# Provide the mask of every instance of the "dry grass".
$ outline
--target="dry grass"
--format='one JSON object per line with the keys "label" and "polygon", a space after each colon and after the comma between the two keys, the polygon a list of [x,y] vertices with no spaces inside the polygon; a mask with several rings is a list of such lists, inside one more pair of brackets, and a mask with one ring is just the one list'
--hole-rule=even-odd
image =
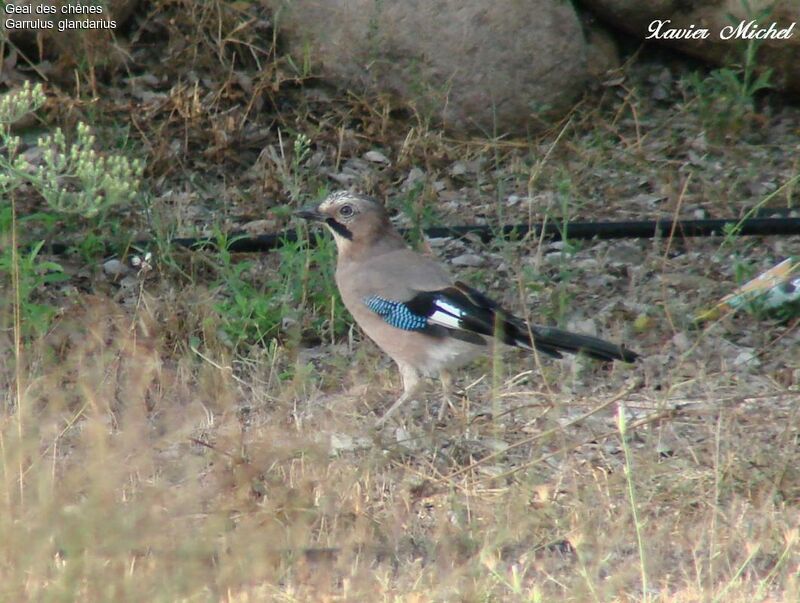
{"label": "dry grass", "polygon": [[[215,307],[217,259],[165,254],[155,272],[126,294],[94,268],[86,279],[81,259],[60,259],[77,284],[67,291],[38,292],[64,309],[48,335],[15,343],[12,317],[0,315],[0,599],[10,601],[797,601],[800,597],[800,373],[798,320],[782,325],[741,315],[692,331],[689,318],[735,286],[737,261],[756,271],[793,252],[791,239],[597,242],[566,250],[536,239],[487,247],[470,240],[439,242],[436,252],[446,259],[467,252],[485,258],[483,267],[456,271],[537,322],[566,322],[627,343],[646,357],[640,366],[605,368],[579,361],[541,361],[514,353],[473,366],[458,379],[463,393],[442,425],[433,424],[439,401],[433,388],[380,435],[370,432],[374,417],[393,399],[399,386],[395,369],[356,332],[303,347],[291,336],[232,352],[219,333],[226,319]],[[132,211],[119,218],[118,231],[207,233],[209,222],[230,229],[265,215],[272,230],[284,227],[286,199],[310,198],[334,176],[350,175],[349,186],[393,200],[403,222],[526,222],[568,215],[614,219],[737,215],[797,175],[795,110],[734,145],[708,143],[690,102],[648,96],[653,79],[675,97],[677,82],[663,83],[665,67],[649,65],[589,99],[564,123],[535,141],[454,140],[367,99],[338,96],[297,74],[273,46],[263,49],[266,18],[255,3],[154,2],[132,49],[136,76],[109,88],[107,98],[57,103],[73,118],[92,109],[125,122],[146,158],[154,196],[142,220]],[[278,274],[275,256],[260,259],[251,272],[262,281]],[[310,158],[295,162],[292,145],[302,131],[312,142]],[[392,163],[375,167],[360,158],[379,148]],[[418,188],[402,189],[413,169],[423,172]],[[796,207],[796,193],[788,190],[773,202]],[[626,412],[627,447],[622,445],[619,410]],[[300,307],[298,332],[312,323]],[[184,43],[202,30],[203,44]]]}
{"label": "dry grass", "polygon": [[[546,363],[543,376],[522,355],[483,365],[484,369],[466,372],[463,396],[445,424],[433,425],[423,404],[379,435],[370,435],[371,409],[388,403],[397,387],[395,372],[367,344],[324,346],[293,357],[280,345],[235,361],[218,345],[199,353],[176,351],[163,327],[191,308],[201,316],[204,308],[183,291],[168,299],[142,295],[130,311],[102,297],[84,298],[65,315],[47,337],[25,347],[18,368],[5,350],[5,383],[20,382],[21,400],[8,388],[0,442],[3,493],[0,520],[0,573],[4,600],[220,600],[224,601],[517,600],[789,601],[798,598],[798,536],[798,394],[755,370],[730,367],[711,329],[696,339],[695,349],[630,368],[599,372],[592,366]],[[621,402],[627,408],[630,462],[626,463],[615,415]],[[632,501],[639,520],[644,550],[638,551]],[[650,588],[641,592],[642,575]]]}

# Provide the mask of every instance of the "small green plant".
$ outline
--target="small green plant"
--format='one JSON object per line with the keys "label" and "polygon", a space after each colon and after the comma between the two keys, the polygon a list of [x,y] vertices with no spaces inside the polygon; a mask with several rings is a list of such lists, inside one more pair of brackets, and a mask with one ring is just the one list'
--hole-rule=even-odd
{"label": "small green plant", "polygon": [[424,192],[425,185],[423,181],[417,181],[400,199],[400,209],[411,221],[412,225],[410,231],[406,237],[415,248],[424,240],[424,230],[436,224],[440,224],[441,221],[436,211],[434,204],[426,202]]}
{"label": "small green plant", "polygon": [[[713,70],[705,78],[696,72],[691,74],[684,82],[684,88],[698,100],[701,119],[711,135],[717,134],[723,136],[738,133],[746,126],[756,112],[755,95],[773,86],[770,82],[772,75],[772,68],[759,69],[757,61],[758,50],[763,41],[752,38],[743,43],[741,62]],[[773,8],[769,7],[757,13],[752,8],[747,0],[742,0],[743,9],[750,20],[761,22],[770,15]],[[735,25],[741,20],[729,14],[730,22]]]}
{"label": "small green plant", "polygon": [[275,329],[279,328],[272,302],[265,294],[264,290],[257,287],[247,277],[247,272],[253,268],[253,263],[249,261],[235,262],[229,248],[239,237],[230,237],[224,232],[217,230],[215,236],[218,253],[216,260],[220,276],[216,283],[220,290],[222,298],[215,306],[222,319],[224,332],[229,339],[228,343],[235,349],[243,342],[258,342],[264,344]]}
{"label": "small green plant", "polygon": [[303,46],[302,61],[299,66],[292,56],[287,54],[285,58],[287,62],[294,72],[295,76],[300,80],[304,80],[310,78],[312,74],[312,49],[310,43],[306,42]]}
{"label": "small green plant", "polygon": [[87,219],[97,219],[101,224],[108,210],[112,207],[133,201],[138,193],[144,164],[137,160],[132,160],[120,155],[100,155],[94,151],[95,138],[87,124],[79,123],[76,129],[76,138],[72,144],[68,144],[62,130],[57,127],[53,134],[40,138],[37,145],[46,149],[43,157],[44,163],[36,168],[38,190],[51,209],[59,213],[82,216]]}
{"label": "small green plant", "polygon": [[[27,81],[22,87],[0,98],[0,196],[0,240],[7,240],[0,253],[0,278],[9,280],[13,299],[22,323],[47,327],[41,319],[53,313],[34,303],[32,297],[40,287],[65,278],[60,264],[39,258],[44,241],[19,240],[19,224],[51,226],[59,216],[78,216],[96,223],[101,222],[110,207],[131,201],[137,193],[142,172],[142,163],[119,156],[97,154],[93,148],[95,138],[86,124],[78,124],[75,141],[69,145],[63,132],[58,128],[52,134],[39,138],[37,145],[44,149],[41,164],[35,165],[21,150],[21,138],[11,133],[11,126],[24,116],[39,109],[46,102],[42,85],[31,86]],[[17,216],[17,197],[24,186],[46,202],[50,212],[36,212],[23,218]]]}
{"label": "small green plant", "polygon": [[347,324],[346,315],[335,287],[332,271],[334,264],[334,244],[329,238],[319,235],[313,248],[307,245],[304,235],[296,241],[285,241],[277,251],[279,262],[276,273],[266,276],[249,260],[236,262],[229,250],[233,240],[218,232],[216,236],[219,251],[217,257],[219,277],[216,283],[220,296],[216,308],[222,319],[224,331],[232,348],[237,349],[244,345],[266,345],[271,339],[279,337],[300,338],[305,328],[332,339],[344,334]]}
{"label": "small green plant", "polygon": [[39,109],[45,103],[45,96],[41,84],[32,88],[27,80],[22,88],[7,94],[0,98],[0,140],[4,148],[0,158],[0,191],[4,196],[10,194],[31,179],[30,171],[31,166],[26,158],[18,153],[21,143],[21,139],[11,134],[11,126],[26,115]]}
{"label": "small green plant", "polygon": [[573,218],[576,205],[575,201],[572,181],[570,175],[566,173],[562,173],[557,184],[557,198],[559,205],[561,228],[561,243],[562,247],[559,253],[558,274],[556,286],[551,299],[554,319],[559,323],[563,323],[568,314],[573,298],[570,285],[575,273],[571,261],[571,257],[578,249],[578,243],[569,238],[569,223]]}
{"label": "small green plant", "polygon": [[31,87],[27,82],[20,90],[5,95],[0,101],[0,139],[6,151],[0,157],[0,192],[10,194],[24,185],[30,185],[56,214],[77,215],[87,219],[102,221],[106,213],[111,207],[132,201],[138,193],[143,169],[142,162],[117,155],[101,155],[94,150],[95,137],[85,123],[77,124],[75,140],[69,144],[62,130],[57,127],[52,134],[38,138],[37,146],[44,149],[41,165],[35,165],[19,152],[20,138],[11,134],[10,126],[24,115],[40,108],[46,99],[41,85]]}
{"label": "small green plant", "polygon": [[[33,332],[40,335],[46,331],[57,309],[49,305],[32,302],[36,293],[40,288],[47,285],[65,281],[69,278],[64,272],[62,266],[56,262],[44,260],[38,256],[45,241],[39,241],[30,250],[17,254],[16,258],[10,253],[5,252],[0,255],[0,274],[11,275],[14,271],[14,262],[16,262],[18,276],[16,283],[18,300],[23,301],[20,308],[22,325],[31,327]],[[4,306],[9,300],[5,298],[0,298],[0,311],[5,310]]]}
{"label": "small green plant", "polygon": [[308,183],[313,180],[312,175],[308,173],[306,165],[311,153],[311,139],[304,133],[298,133],[295,137],[292,144],[292,154],[290,159],[286,157],[283,151],[283,135],[278,129],[278,136],[280,145],[280,157],[274,149],[270,148],[271,153],[270,158],[276,168],[277,174],[283,186],[289,193],[290,200],[299,200],[302,196],[302,190],[307,187]]}
{"label": "small green plant", "polygon": [[734,282],[739,286],[744,284],[755,276],[755,270],[752,264],[738,253],[734,257],[733,265],[734,277]]}

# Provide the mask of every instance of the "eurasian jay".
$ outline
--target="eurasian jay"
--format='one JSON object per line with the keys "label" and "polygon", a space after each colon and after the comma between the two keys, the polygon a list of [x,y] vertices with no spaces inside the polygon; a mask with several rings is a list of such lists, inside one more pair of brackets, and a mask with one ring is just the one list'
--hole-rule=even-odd
{"label": "eurasian jay", "polygon": [[440,376],[446,396],[439,415],[444,413],[451,379],[449,371],[467,363],[478,355],[488,351],[493,340],[560,358],[561,352],[582,353],[599,360],[633,362],[639,357],[635,352],[592,336],[577,334],[553,327],[529,325],[505,310],[487,296],[459,281],[455,281],[438,262],[412,250],[391,223],[387,211],[380,203],[366,196],[343,191],[332,193],[317,206],[295,212],[299,217],[324,223],[333,234],[338,254],[336,281],[344,304],[360,327],[398,366],[403,382],[403,393],[376,423],[378,428],[418,390],[422,376]]}

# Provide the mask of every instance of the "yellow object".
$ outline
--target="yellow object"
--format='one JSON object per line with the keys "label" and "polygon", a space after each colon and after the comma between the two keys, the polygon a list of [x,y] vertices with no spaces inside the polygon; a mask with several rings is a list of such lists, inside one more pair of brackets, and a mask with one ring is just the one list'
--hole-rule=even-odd
{"label": "yellow object", "polygon": [[800,301],[800,262],[788,258],[777,265],[758,276],[724,297],[713,307],[701,313],[695,317],[695,321],[701,322],[715,319],[725,313],[736,310],[748,303],[760,298],[766,308],[776,308],[784,304],[793,302]]}

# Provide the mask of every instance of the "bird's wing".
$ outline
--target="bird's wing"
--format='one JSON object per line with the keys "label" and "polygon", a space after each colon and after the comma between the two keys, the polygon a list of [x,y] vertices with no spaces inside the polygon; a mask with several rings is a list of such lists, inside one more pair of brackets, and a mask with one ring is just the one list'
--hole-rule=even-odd
{"label": "bird's wing", "polygon": [[[526,325],[504,310],[496,302],[460,281],[443,287],[424,290],[405,290],[401,296],[390,296],[386,292],[366,294],[361,301],[391,326],[404,330],[417,331],[427,331],[438,327],[446,329],[453,335],[479,340],[485,337],[495,337],[507,344],[530,348]],[[555,356],[559,356],[558,351],[542,350]]]}
{"label": "bird's wing", "polygon": [[406,300],[389,299],[376,294],[363,298],[363,303],[371,310],[379,315],[390,325],[403,330],[424,331],[444,328],[453,336],[469,340],[486,337],[493,337],[508,345],[530,349],[534,347],[542,353],[558,358],[562,357],[561,352],[582,353],[601,361],[622,360],[633,363],[637,358],[637,354],[625,348],[593,336],[578,334],[553,327],[528,325],[502,308],[499,304],[480,292],[457,280],[451,285],[437,290],[419,291]]}
{"label": "bird's wing", "polygon": [[357,305],[381,317],[385,323],[401,330],[423,332],[438,336],[446,335],[479,344],[485,343],[485,338],[495,338],[508,345],[530,349],[534,347],[542,353],[559,358],[562,352],[579,353],[604,361],[617,360],[634,361],[638,356],[629,350],[593,336],[577,334],[553,327],[530,325],[510,313],[484,294],[461,282],[453,280],[444,268],[434,260],[406,248],[382,254],[356,265],[340,266],[337,276],[344,301],[350,307]]}

